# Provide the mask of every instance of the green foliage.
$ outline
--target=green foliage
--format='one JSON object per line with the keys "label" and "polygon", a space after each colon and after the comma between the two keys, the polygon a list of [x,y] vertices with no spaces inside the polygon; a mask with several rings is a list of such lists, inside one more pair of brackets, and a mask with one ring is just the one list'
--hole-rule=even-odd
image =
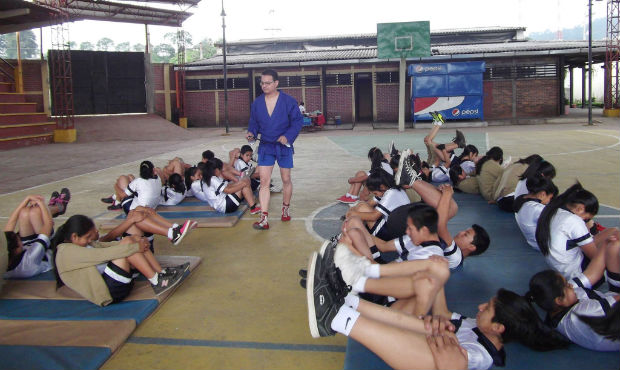
{"label": "green foliage", "polygon": [[95,50],[95,45],[90,42],[81,42],[79,48],[81,50]]}
{"label": "green foliage", "polygon": [[[20,31],[20,37],[21,57],[24,59],[34,59],[40,57],[40,52],[36,37],[32,30]],[[0,34],[0,56],[7,59],[17,59],[17,40],[16,33]]]}
{"label": "green foliage", "polygon": [[132,47],[132,50],[136,52],[144,52],[145,50],[145,45],[140,43],[136,44],[135,43]]}
{"label": "green foliage", "polygon": [[156,63],[171,63],[173,58],[176,59],[176,53],[175,48],[170,45],[171,44],[163,43],[157,45],[153,48],[152,61]]}
{"label": "green foliage", "polygon": [[99,40],[96,45],[97,45],[97,50],[102,51],[107,51],[111,49],[114,45],[114,41],[112,39],[105,37]]}
{"label": "green foliage", "polygon": [[116,45],[115,50],[118,51],[125,52],[130,51],[130,43],[128,42],[123,42]]}

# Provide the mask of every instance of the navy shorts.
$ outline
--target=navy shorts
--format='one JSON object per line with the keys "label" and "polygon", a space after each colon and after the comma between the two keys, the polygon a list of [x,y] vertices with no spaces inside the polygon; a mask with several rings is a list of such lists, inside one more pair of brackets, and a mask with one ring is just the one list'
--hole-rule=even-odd
{"label": "navy shorts", "polygon": [[285,146],[278,143],[279,144],[266,144],[270,146],[263,148],[259,147],[258,166],[273,166],[277,160],[279,168],[293,168],[293,149]]}
{"label": "navy shorts", "polygon": [[133,287],[133,281],[132,274],[124,270],[110,261],[102,274],[102,276],[107,286],[114,303],[124,300],[130,293]]}
{"label": "navy shorts", "polygon": [[236,194],[227,194],[226,199],[226,208],[225,213],[229,213],[234,212],[238,209],[240,202],[240,200]]}

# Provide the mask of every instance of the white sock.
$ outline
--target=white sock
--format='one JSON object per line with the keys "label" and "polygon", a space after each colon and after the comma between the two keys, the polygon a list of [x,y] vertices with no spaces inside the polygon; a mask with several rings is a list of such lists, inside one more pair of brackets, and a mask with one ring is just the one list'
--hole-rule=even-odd
{"label": "white sock", "polygon": [[354,199],[358,199],[359,196],[355,195],[351,195],[351,198]]}
{"label": "white sock", "polygon": [[352,197],[352,194],[351,194],[347,192],[346,195],[346,197]]}
{"label": "white sock", "polygon": [[117,199],[117,198],[116,194],[114,194],[113,193],[112,198],[115,202]]}
{"label": "white sock", "polygon": [[167,235],[170,240],[174,239],[173,238],[173,228],[169,228],[168,230],[168,234]]}
{"label": "white sock", "polygon": [[173,223],[172,227],[175,228],[181,226],[179,224],[175,223]]}
{"label": "white sock", "polygon": [[345,298],[345,304],[351,307],[355,310],[358,308],[360,300],[359,296],[349,293]]}
{"label": "white sock", "polygon": [[160,274],[156,273],[155,274],[152,278],[150,278],[148,279],[151,284],[153,285],[157,285],[158,283],[158,275]]}
{"label": "white sock", "polygon": [[380,278],[380,264],[372,264],[370,265],[365,267],[365,270],[364,275],[370,278],[376,278],[374,279]]}
{"label": "white sock", "polygon": [[366,281],[367,281],[368,277],[364,276],[359,279],[353,284],[352,289],[353,291],[362,293],[366,291],[364,289],[365,285]]}
{"label": "white sock", "polygon": [[347,305],[343,305],[333,319],[331,323],[331,328],[335,331],[347,336],[349,335],[352,329],[360,315],[360,313],[355,310]]}

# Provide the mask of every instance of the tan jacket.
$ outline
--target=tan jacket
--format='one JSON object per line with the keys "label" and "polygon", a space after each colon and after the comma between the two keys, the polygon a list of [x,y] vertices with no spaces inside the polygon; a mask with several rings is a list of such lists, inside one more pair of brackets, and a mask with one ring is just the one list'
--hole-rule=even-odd
{"label": "tan jacket", "polygon": [[70,243],[66,243],[58,245],[56,258],[55,260],[56,268],[63,283],[93,303],[101,306],[105,306],[113,302],[108,289],[96,266],[101,263],[105,263],[111,260],[128,257],[139,251],[139,243],[125,244],[119,244],[118,242],[104,243],[96,242],[92,244],[92,248],[86,248]]}
{"label": "tan jacket", "polygon": [[473,176],[475,177],[469,177],[463,180],[458,183],[457,188],[466,193],[473,194],[478,194],[480,193],[478,184],[477,177]]}
{"label": "tan jacket", "polygon": [[498,162],[497,162],[489,158],[483,165],[481,169],[480,174],[476,176],[478,182],[480,193],[486,201],[494,200],[495,190],[496,181],[501,177],[503,173],[503,169]]}
{"label": "tan jacket", "polygon": [[494,186],[494,199],[496,200],[501,198],[509,194],[514,192],[518,182],[520,181],[520,177],[525,171],[529,165],[524,163],[513,163],[504,170],[502,176],[496,180],[496,184]]}

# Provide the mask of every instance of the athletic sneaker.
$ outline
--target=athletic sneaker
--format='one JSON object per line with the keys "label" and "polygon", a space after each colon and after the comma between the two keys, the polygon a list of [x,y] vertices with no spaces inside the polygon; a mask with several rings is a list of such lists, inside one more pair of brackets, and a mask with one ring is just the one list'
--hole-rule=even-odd
{"label": "athletic sneaker", "polygon": [[59,206],[60,206],[60,210],[58,212],[55,216],[63,215],[66,211],[69,202],[71,198],[70,192],[68,188],[62,188],[60,194],[56,199],[56,200],[55,204]]}
{"label": "athletic sneaker", "polygon": [[108,196],[110,197],[102,198],[101,197],[101,202],[108,204],[113,204],[115,201],[113,197],[114,196]]}
{"label": "athletic sneaker", "polygon": [[173,274],[177,273],[183,275],[189,270],[190,264],[191,263],[187,262],[180,265],[165,268],[165,274]]}
{"label": "athletic sneaker", "polygon": [[409,156],[409,163],[418,175],[419,174],[421,173],[422,166],[422,162],[420,158],[418,153],[417,153]]}
{"label": "athletic sneaker", "polygon": [[119,203],[117,204],[113,204],[107,207],[107,209],[113,211],[117,211],[122,209],[122,205]]}
{"label": "athletic sneaker", "polygon": [[250,214],[255,215],[255,214],[259,214],[261,211],[261,207],[258,205],[256,205],[250,209]]}
{"label": "athletic sneaker", "polygon": [[323,266],[321,260],[315,251],[310,258],[308,269],[308,276],[306,283],[308,310],[309,326],[312,337],[316,338],[335,335],[335,331],[331,327],[331,322],[336,315],[339,309],[344,303],[344,298],[338,299],[332,291]]}
{"label": "athletic sneaker", "polygon": [[173,229],[173,236],[171,240],[171,241],[174,245],[178,245],[182,240],[189,232],[191,229],[192,220],[186,220],[183,224],[183,225],[178,226]]}
{"label": "athletic sneaker", "polygon": [[392,139],[391,143],[388,148],[388,152],[386,152],[390,154],[390,157],[394,157],[400,153],[398,151],[395,147],[394,142]]}
{"label": "athletic sneaker", "polygon": [[404,185],[412,186],[414,182],[421,178],[420,174],[415,170],[414,165],[411,161],[411,157],[408,157],[403,164],[403,170],[399,179],[398,180],[397,184]]}
{"label": "athletic sneaker", "polygon": [[503,160],[501,166],[501,167],[505,169],[506,168],[512,163],[512,157],[510,156],[508,156],[507,159]]}
{"label": "athletic sneaker", "polygon": [[190,229],[194,229],[197,228],[198,224],[198,221],[192,221],[190,225]]}
{"label": "athletic sneaker", "polygon": [[299,276],[304,279],[308,278],[307,277],[307,270],[305,269],[300,269],[298,272]]}
{"label": "athletic sneaker", "polygon": [[336,247],[334,255],[334,264],[339,270],[346,285],[353,286],[360,278],[364,276],[366,266],[372,265],[371,263],[365,256],[357,256],[350,251],[347,246],[341,244]]}
{"label": "athletic sneaker", "polygon": [[438,126],[442,126],[445,122],[445,120],[441,113],[434,111],[435,112],[430,112],[430,114],[433,119],[433,124]]}
{"label": "athletic sneaker", "polygon": [[282,186],[272,183],[270,183],[270,192],[274,193],[278,193],[282,192]]}
{"label": "athletic sneaker", "polygon": [[461,131],[457,130],[456,131],[456,135],[454,139],[453,140],[454,143],[458,145],[459,148],[465,148],[466,144],[466,141],[464,135]]}
{"label": "athletic sneaker", "polygon": [[291,220],[291,218],[289,208],[291,206],[287,206],[283,205],[282,210],[282,212],[281,221],[286,222]]}
{"label": "athletic sneaker", "polygon": [[356,202],[357,202],[358,199],[348,196],[344,195],[337,199],[338,202],[346,204],[352,204]]}
{"label": "athletic sneaker", "polygon": [[48,206],[52,206],[55,205],[58,200],[59,196],[60,196],[59,192],[55,191],[53,191],[50,197],[48,204]]}
{"label": "athletic sneaker", "polygon": [[411,153],[411,149],[407,149],[402,152],[399,160],[398,169],[395,176],[395,181],[396,185],[399,185],[407,183],[405,182],[401,182],[402,175],[404,171],[404,163]]}
{"label": "athletic sneaker", "polygon": [[175,286],[182,280],[183,276],[182,274],[176,273],[171,274],[165,273],[158,273],[158,282],[156,285],[152,285],[154,291],[157,296],[167,291]]}
{"label": "athletic sneaker", "polygon": [[268,218],[268,214],[267,212],[263,212],[262,211],[260,220],[257,222],[253,223],[253,228],[257,230],[265,230],[269,229]]}

